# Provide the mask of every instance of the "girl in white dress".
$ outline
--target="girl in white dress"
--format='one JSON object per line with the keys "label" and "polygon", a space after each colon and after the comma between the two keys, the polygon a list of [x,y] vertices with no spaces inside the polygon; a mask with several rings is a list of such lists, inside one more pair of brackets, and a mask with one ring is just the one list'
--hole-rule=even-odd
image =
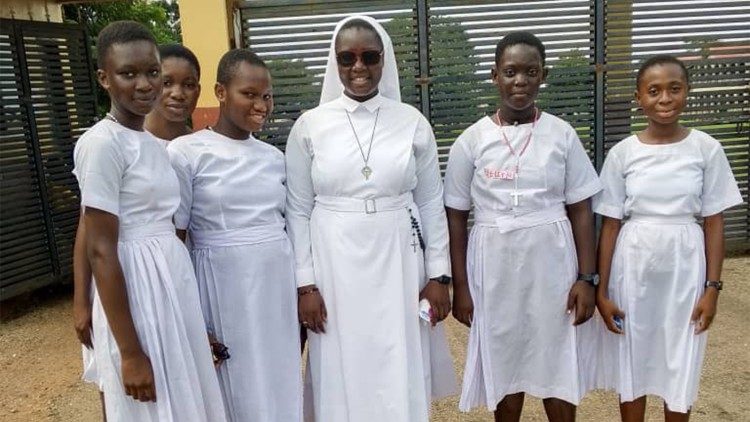
{"label": "girl in white dress", "polygon": [[[648,120],[647,129],[621,141],[608,152],[601,174],[604,189],[595,199],[594,211],[604,216],[599,245],[599,266],[602,281],[597,292],[597,306],[609,331],[605,333],[603,357],[600,366],[605,387],[614,388],[620,395],[620,409],[623,421],[644,421],[647,393],[663,397],[666,421],[688,421],[690,409],[696,397],[709,327],[716,312],[724,250],[722,211],[743,202],[721,144],[705,132],[681,126],[678,118],[686,106],[689,88],[688,74],[683,63],[671,56],[654,56],[642,65],[637,76],[635,98]],[[696,216],[703,217],[703,228],[696,221]]]}
{"label": "girl in white dress", "polygon": [[140,24],[127,21],[114,23],[103,29],[98,38],[98,81],[110,94],[111,108],[105,119],[95,125],[80,138],[74,150],[75,173],[80,186],[87,257],[96,286],[92,314],[92,342],[98,382],[107,399],[106,416],[108,421],[221,421],[225,419],[218,383],[213,366],[195,280],[186,250],[174,233],[172,217],[179,203],[179,187],[165,150],[158,140],[143,129],[144,116],[151,110],[158,98],[162,83],[158,53],[152,35]]}
{"label": "girl in white dress", "polygon": [[452,393],[455,380],[442,326],[420,321],[417,305],[423,297],[432,305],[434,324],[449,314],[447,232],[435,140],[428,122],[416,109],[400,102],[397,69],[391,41],[381,25],[369,17],[357,16],[344,19],[335,28],[319,107],[303,114],[294,124],[287,143],[287,219],[295,250],[300,320],[309,330],[309,367],[315,420],[320,422],[353,421],[427,422],[431,398]]}
{"label": "girl in white dress", "polygon": [[[593,216],[589,198],[601,189],[596,173],[574,129],[561,119],[540,111],[534,102],[546,74],[544,47],[537,37],[527,32],[507,34],[497,45],[492,78],[499,91],[501,106],[494,115],[482,118],[462,133],[451,148],[445,180],[445,200],[449,220],[454,281],[453,315],[461,322],[471,327],[460,407],[464,411],[482,404],[494,410],[496,421],[520,420],[525,392],[542,398],[548,418],[555,421],[573,421],[577,405],[585,392],[586,366],[581,358],[592,345],[587,339],[588,324],[582,325],[594,313],[595,255]],[[475,223],[467,239],[467,218],[473,204]]]}
{"label": "girl in white dress", "polygon": [[175,223],[183,238],[186,230],[191,240],[191,254],[199,286],[204,316],[212,335],[227,347],[230,358],[219,365],[219,378],[229,419],[235,421],[273,422],[301,420],[302,384],[300,370],[300,346],[292,247],[285,231],[284,209],[286,192],[284,156],[278,149],[253,137],[251,133],[259,131],[273,109],[271,76],[264,62],[249,50],[238,49],[227,52],[219,62],[215,92],[220,104],[218,123],[214,126],[174,140],[167,146],[170,159],[180,181],[181,203],[175,217]]}
{"label": "girl in white dress", "polygon": [[[143,125],[144,129],[157,137],[164,146],[172,139],[190,133],[191,129],[185,124],[195,109],[200,91],[200,68],[197,58],[187,47],[177,44],[159,46],[163,85],[159,101],[146,116]],[[91,283],[91,270],[86,254],[84,213],[81,213],[74,246],[74,297],[73,306],[74,326],[77,335],[82,344],[83,364],[83,379],[100,387],[100,397],[103,414],[105,406],[95,362],[91,339],[92,304],[95,291]]]}

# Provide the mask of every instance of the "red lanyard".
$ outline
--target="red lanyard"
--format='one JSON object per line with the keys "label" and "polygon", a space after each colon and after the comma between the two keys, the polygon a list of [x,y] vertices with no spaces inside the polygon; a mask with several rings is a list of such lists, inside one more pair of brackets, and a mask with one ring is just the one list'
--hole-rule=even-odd
{"label": "red lanyard", "polygon": [[500,131],[503,137],[504,141],[512,155],[516,157],[516,167],[515,172],[518,173],[519,169],[520,162],[520,158],[526,150],[532,139],[534,130],[539,118],[539,110],[535,107],[534,121],[533,119],[531,130],[519,154],[517,154],[510,143],[508,138],[504,131],[502,130],[503,122],[499,114],[500,110],[497,110],[496,115],[497,120],[500,125]]}

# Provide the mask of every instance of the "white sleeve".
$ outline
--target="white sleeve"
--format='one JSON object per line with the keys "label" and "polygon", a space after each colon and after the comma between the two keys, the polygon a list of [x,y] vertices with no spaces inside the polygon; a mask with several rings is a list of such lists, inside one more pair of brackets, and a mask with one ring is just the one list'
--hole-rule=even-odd
{"label": "white sleeve", "polygon": [[445,177],[445,205],[454,209],[468,211],[471,206],[471,185],[475,171],[475,166],[474,159],[467,145],[468,138],[465,131],[457,139],[451,147]]}
{"label": "white sleeve", "polygon": [[126,165],[118,140],[111,136],[95,136],[81,141],[74,156],[75,168],[73,172],[78,179],[81,192],[81,205],[85,208],[95,208],[112,214],[119,217],[119,197],[125,171]]}
{"label": "white sleeve", "polygon": [[569,146],[566,156],[565,171],[565,200],[567,204],[571,204],[576,203],[591,197],[601,190],[601,183],[591,162],[591,161],[574,129],[570,128],[567,134]]}
{"label": "white sleeve", "polygon": [[182,230],[187,230],[190,224],[193,199],[193,182],[194,170],[180,143],[174,141],[168,144],[167,150],[171,164],[177,176],[180,189],[180,204],[174,216],[175,228]]}
{"label": "white sleeve", "polygon": [[422,226],[422,232],[425,244],[425,270],[428,278],[435,278],[444,275],[450,275],[450,268],[448,252],[448,233],[447,220],[443,200],[443,188],[438,161],[436,140],[429,124],[421,115],[415,132],[414,147],[416,168],[417,184],[413,191],[414,201],[418,208]]}
{"label": "white sleeve", "polygon": [[615,151],[611,150],[604,162],[600,177],[603,188],[594,198],[593,205],[593,211],[601,215],[622,220],[624,213],[624,206],[626,199],[625,177],[621,162]]}
{"label": "white sleeve", "polygon": [[716,145],[711,150],[707,158],[704,170],[702,193],[701,197],[702,201],[701,216],[705,217],[717,214],[729,208],[743,203],[743,199],[740,192],[724,150],[717,140]]}
{"label": "white sleeve", "polygon": [[310,235],[310,218],[314,204],[314,193],[311,174],[312,150],[303,115],[294,124],[288,137],[286,147],[287,197],[285,214],[287,223],[287,230],[293,245],[295,260],[295,275],[298,287],[315,284]]}

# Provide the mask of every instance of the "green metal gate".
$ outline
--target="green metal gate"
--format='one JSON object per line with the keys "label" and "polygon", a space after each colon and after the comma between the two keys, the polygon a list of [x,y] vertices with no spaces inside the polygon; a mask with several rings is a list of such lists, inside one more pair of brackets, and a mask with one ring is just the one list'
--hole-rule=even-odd
{"label": "green metal gate", "polygon": [[633,103],[634,72],[643,58],[659,53],[671,53],[683,59],[691,70],[694,88],[684,119],[688,125],[705,131],[722,141],[746,202],[726,213],[726,232],[729,248],[750,249],[750,209],[748,205],[748,157],[750,149],[750,1],[560,0],[488,1],[437,0],[384,1],[332,0],[257,0],[239,4],[243,43],[268,60],[273,74],[276,111],[263,137],[283,149],[289,129],[300,113],[317,105],[331,35],[337,21],[350,14],[366,14],[380,21],[393,39],[401,78],[402,99],[420,109],[433,125],[443,166],[451,143],[465,128],[497,107],[497,95],[489,79],[496,42],[509,31],[524,29],[537,34],[547,47],[549,78],[539,97],[544,109],[571,122],[586,145],[594,163],[599,169],[610,146],[646,124]]}

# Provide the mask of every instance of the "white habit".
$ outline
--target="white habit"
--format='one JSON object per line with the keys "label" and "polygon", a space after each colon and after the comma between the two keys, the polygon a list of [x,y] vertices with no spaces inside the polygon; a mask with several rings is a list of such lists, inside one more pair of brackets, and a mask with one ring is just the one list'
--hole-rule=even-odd
{"label": "white habit", "polygon": [[[321,97],[321,105],[303,114],[295,123],[289,135],[286,152],[288,185],[287,220],[295,251],[296,277],[299,285],[317,284],[329,313],[324,334],[309,333],[309,373],[312,379],[312,391],[306,390],[306,404],[312,398],[315,419],[319,422],[362,422],[373,421],[416,422],[428,420],[431,399],[451,394],[455,387],[455,376],[442,325],[433,328],[420,321],[418,314],[419,293],[430,278],[450,274],[446,217],[442,200],[443,189],[438,166],[436,142],[428,122],[416,109],[401,102],[395,58],[390,38],[378,21],[366,16],[351,16],[339,22],[333,34]],[[366,20],[376,29],[384,45],[382,78],[379,83],[379,94],[361,104],[343,95],[343,86],[338,77],[335,53],[335,36],[345,22],[355,18]],[[369,148],[372,133],[372,146],[368,165],[373,172],[365,179],[363,155]],[[422,251],[410,214],[419,223],[425,247]],[[360,139],[362,150],[358,147],[354,132]]]}
{"label": "white habit", "polygon": [[[503,130],[514,151],[521,152],[532,128],[532,124],[499,127],[488,117],[482,118],[461,134],[451,148],[445,180],[445,202],[447,207],[459,210],[474,208],[475,222],[470,234],[467,255],[468,280],[474,307],[460,407],[464,411],[483,404],[493,411],[504,395],[525,392],[541,398],[555,397],[577,405],[585,393],[582,380],[587,369],[580,363],[579,350],[594,346],[587,340],[588,322],[578,327],[573,326],[574,315],[566,314],[567,296],[577,276],[577,256],[570,222],[564,206],[589,198],[601,189],[597,176],[574,129],[564,121],[547,113],[541,113],[527,148],[521,156],[517,181],[510,178],[516,167],[516,159],[502,138]],[[518,206],[514,205],[513,193],[519,193]]]}
{"label": "white habit", "polygon": [[[434,328],[420,322],[418,315],[419,292],[430,278],[449,273],[447,230],[435,141],[430,126],[417,109],[379,95],[361,104],[343,96],[303,114],[294,125],[287,145],[288,195],[287,217],[295,248],[297,276],[300,285],[315,283],[324,299],[328,313],[325,335],[309,332],[310,360],[315,417],[317,421],[428,421],[431,397],[451,394],[455,381],[451,361],[441,324]],[[361,171],[364,164],[345,113],[350,112],[354,126],[369,141],[377,110],[380,110],[369,162],[373,174],[366,180]],[[423,253],[411,224],[410,212],[420,223],[427,250]]]}
{"label": "white habit", "polygon": [[99,386],[105,394],[107,421],[223,421],[225,417],[220,391],[210,352],[195,279],[187,250],[175,235],[172,217],[179,204],[179,186],[164,148],[150,133],[131,130],[109,120],[102,120],[86,132],[77,142],[74,153],[75,173],[79,183],[83,208],[95,208],[116,215],[119,221],[118,255],[125,279],[130,309],[141,346],[150,359],[156,384],[157,402],[141,403],[125,395],[122,383],[119,350],[110,330],[98,295],[94,295],[92,322],[96,369]]}
{"label": "white habit", "polygon": [[719,142],[704,132],[693,129],[685,139],[671,144],[650,145],[640,142],[636,135],[630,136],[613,147],[607,156],[601,174],[604,189],[595,199],[594,211],[608,217],[625,220],[616,243],[609,282],[608,296],[624,311],[624,336],[602,330],[604,336],[600,378],[604,387],[616,389],[624,403],[648,394],[661,396],[671,411],[687,412],[697,397],[700,374],[707,338],[707,331],[696,336],[690,319],[694,308],[704,291],[706,267],[703,231],[694,216],[710,216],[741,203],[742,199],[727,159]]}
{"label": "white habit", "polygon": [[169,158],[179,178],[182,201],[174,219],[178,229],[188,230],[192,245],[191,253],[198,281],[203,311],[209,330],[228,347],[231,357],[219,367],[219,376],[229,419],[235,421],[300,421],[302,389],[300,370],[300,346],[296,288],[292,247],[285,231],[284,209],[286,192],[284,155],[277,149],[252,137],[245,140],[234,140],[209,130],[203,130],[175,139],[168,147]]}

